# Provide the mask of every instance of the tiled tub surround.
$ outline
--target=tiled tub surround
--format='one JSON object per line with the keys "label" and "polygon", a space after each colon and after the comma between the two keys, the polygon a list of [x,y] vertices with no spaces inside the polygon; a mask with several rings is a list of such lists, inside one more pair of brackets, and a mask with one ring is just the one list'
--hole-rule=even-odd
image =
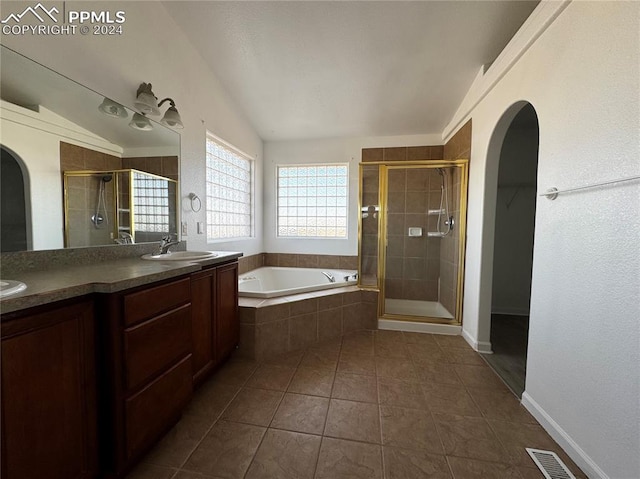
{"label": "tiled tub surround", "polygon": [[254,298],[240,298],[240,336],[239,355],[246,358],[262,360],[288,352],[300,350],[325,341],[339,338],[344,334],[352,331],[377,329],[377,291],[364,291],[355,286],[350,286],[331,290],[287,296],[265,300]]}
{"label": "tiled tub surround", "polygon": [[249,271],[265,266],[316,268],[343,269],[356,270],[358,267],[358,261],[357,256],[325,255],[301,254],[265,253],[260,253],[252,255],[246,256],[239,260],[239,274],[243,274]]}
{"label": "tiled tub surround", "polygon": [[525,446],[556,451],[578,478],[585,477],[485,363],[460,336],[443,336],[380,330],[350,333],[339,339],[261,362],[233,359],[212,376],[195,395],[181,420],[127,479],[242,479],[273,478],[318,479],[545,479],[525,452]]}

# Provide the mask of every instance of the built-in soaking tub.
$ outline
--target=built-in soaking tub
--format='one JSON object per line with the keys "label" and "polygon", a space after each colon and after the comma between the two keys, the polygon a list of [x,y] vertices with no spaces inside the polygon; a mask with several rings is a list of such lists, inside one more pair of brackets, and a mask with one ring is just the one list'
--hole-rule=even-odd
{"label": "built-in soaking tub", "polygon": [[[341,270],[314,268],[270,267],[262,267],[240,275],[239,280],[239,296],[261,298],[270,298],[307,292],[354,285],[357,283],[357,270]],[[335,279],[332,283],[331,278]]]}

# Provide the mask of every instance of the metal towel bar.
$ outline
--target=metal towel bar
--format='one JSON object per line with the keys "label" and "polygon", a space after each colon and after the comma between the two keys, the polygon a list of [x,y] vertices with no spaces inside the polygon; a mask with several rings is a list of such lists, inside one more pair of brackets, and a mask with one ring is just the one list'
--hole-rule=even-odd
{"label": "metal towel bar", "polygon": [[636,180],[640,180],[640,175],[616,179],[579,187],[571,188],[560,190],[554,187],[549,189],[544,193],[539,194],[539,196],[544,196],[551,200],[556,199],[559,194],[571,192],[593,188],[618,183]]}

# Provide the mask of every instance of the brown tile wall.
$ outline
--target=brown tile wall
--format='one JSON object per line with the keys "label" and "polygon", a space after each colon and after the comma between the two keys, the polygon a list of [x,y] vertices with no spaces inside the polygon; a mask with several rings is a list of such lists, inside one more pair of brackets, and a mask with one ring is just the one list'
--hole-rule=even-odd
{"label": "brown tile wall", "polygon": [[361,260],[361,284],[371,286],[377,286],[378,224],[378,215],[375,211],[374,207],[379,207],[379,170],[378,165],[364,165],[362,171],[362,184],[360,190],[361,196],[361,204],[365,207],[370,207],[366,218],[362,217]]}
{"label": "brown tile wall", "polygon": [[448,160],[461,159],[470,159],[471,140],[472,124],[472,120],[469,120],[466,124],[462,126],[450,140],[444,145],[443,158]]}
{"label": "brown tile wall", "polygon": [[239,266],[239,274],[243,274],[249,271],[265,266],[265,253],[261,253],[242,257],[238,259]]}
{"label": "brown tile wall", "polygon": [[307,268],[349,269],[352,270],[357,270],[358,267],[357,256],[320,255],[302,254],[265,253],[264,266],[296,267]]}
{"label": "brown tile wall", "polygon": [[122,168],[127,169],[131,168],[166,177],[177,181],[179,176],[179,164],[177,156],[171,156],[167,157],[138,157],[122,158]]}
{"label": "brown tile wall", "polygon": [[[427,216],[428,209],[437,209],[440,205],[440,177],[436,170],[424,169],[403,169],[390,169],[388,181],[387,254],[385,289],[387,298],[429,301],[438,301],[438,278],[440,274],[440,238],[428,238],[427,232],[437,230],[437,216]],[[421,227],[424,235],[420,237],[408,237],[408,227]]]}
{"label": "brown tile wall", "polygon": [[410,161],[433,160],[439,160],[443,159],[444,150],[442,145],[434,145],[432,146],[400,147],[380,148],[366,148],[362,149],[362,162],[377,162]]}
{"label": "brown tile wall", "polygon": [[[84,177],[70,177],[68,183],[69,208],[67,217],[68,231],[67,247],[78,247],[114,244],[111,235],[113,228],[113,183],[105,183],[105,198],[109,224],[105,222],[97,229],[90,221],[95,212],[101,175]],[[121,169],[121,159],[117,157],[82,147],[60,141],[60,172],[79,170],[96,170],[100,171]]]}
{"label": "brown tile wall", "polygon": [[330,291],[326,291],[262,300],[247,298],[240,298],[240,340],[238,352],[243,357],[261,360],[291,351],[304,349],[316,343],[338,338],[348,332],[364,329],[377,329],[377,292],[360,290],[356,287],[348,287]]}
{"label": "brown tile wall", "polygon": [[[451,314],[455,314],[455,308],[457,297],[457,280],[460,261],[459,252],[459,234],[452,234],[441,239],[440,272],[440,302]],[[444,159],[470,159],[472,123],[470,119],[444,146]],[[453,175],[450,179],[452,187],[450,196],[452,213],[456,224],[459,228],[460,222],[460,214],[459,193],[461,186],[461,173],[459,169],[452,168]]]}

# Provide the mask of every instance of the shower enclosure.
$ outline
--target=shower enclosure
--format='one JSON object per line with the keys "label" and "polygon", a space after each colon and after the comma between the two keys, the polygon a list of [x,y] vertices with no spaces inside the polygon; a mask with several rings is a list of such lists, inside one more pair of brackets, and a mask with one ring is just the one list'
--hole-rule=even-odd
{"label": "shower enclosure", "polygon": [[160,241],[165,235],[177,233],[177,182],[171,179],[134,169],[107,171],[64,171],[64,189],[65,247],[71,247],[149,242]]}
{"label": "shower enclosure", "polygon": [[360,207],[359,230],[360,286],[379,289],[379,317],[384,319],[441,323],[456,325],[461,323],[462,290],[464,267],[463,257],[466,222],[466,204],[468,169],[468,160],[373,163],[360,163]]}

